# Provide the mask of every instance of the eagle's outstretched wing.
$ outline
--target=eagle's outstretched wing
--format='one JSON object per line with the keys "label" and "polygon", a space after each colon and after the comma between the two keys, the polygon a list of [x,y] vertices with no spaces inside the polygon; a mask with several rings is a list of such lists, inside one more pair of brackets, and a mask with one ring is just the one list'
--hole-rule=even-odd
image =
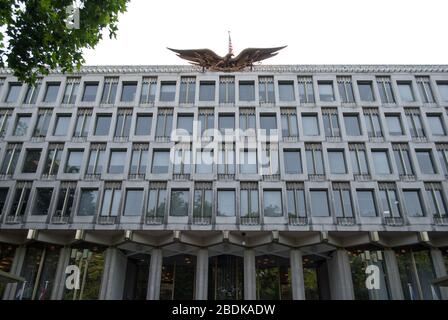
{"label": "eagle's outstretched wing", "polygon": [[253,64],[255,62],[263,60],[274,56],[278,54],[277,50],[278,51],[286,47],[285,45],[280,47],[266,48],[247,48],[242,51],[239,55],[232,59],[232,62],[237,66],[245,66]]}
{"label": "eagle's outstretched wing", "polygon": [[192,49],[180,50],[178,49],[166,48],[174,52],[181,58],[187,60],[192,64],[200,66],[207,68],[215,65],[224,58],[218,55],[210,49]]}

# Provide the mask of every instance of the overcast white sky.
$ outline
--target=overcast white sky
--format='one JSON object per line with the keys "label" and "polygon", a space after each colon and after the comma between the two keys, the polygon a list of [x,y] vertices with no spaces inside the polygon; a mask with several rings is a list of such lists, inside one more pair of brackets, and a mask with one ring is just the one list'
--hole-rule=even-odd
{"label": "overcast white sky", "polygon": [[235,55],[247,47],[264,47],[288,45],[279,55],[263,63],[268,64],[375,64],[388,63],[392,64],[423,63],[446,64],[448,52],[448,1],[439,0],[220,0],[131,0],[126,13],[121,16],[117,39],[110,40],[107,35],[94,50],[85,50],[86,65],[186,64],[167,49],[167,46],[180,49],[209,48],[223,56],[227,51],[227,31],[231,30]]}

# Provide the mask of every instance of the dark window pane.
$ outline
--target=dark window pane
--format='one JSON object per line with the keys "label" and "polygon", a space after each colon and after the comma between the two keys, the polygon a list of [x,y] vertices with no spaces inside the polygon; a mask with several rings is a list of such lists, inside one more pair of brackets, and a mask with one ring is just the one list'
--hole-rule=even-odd
{"label": "dark window pane", "polygon": [[122,88],[121,101],[126,102],[131,102],[135,100],[135,96],[137,87],[137,83],[135,82],[124,82],[122,86]]}
{"label": "dark window pane", "polygon": [[79,207],[78,211],[78,215],[83,216],[91,216],[95,215],[96,211],[96,206],[98,199],[98,190],[96,189],[82,189],[81,192]]}
{"label": "dark window pane", "polygon": [[32,215],[47,215],[50,205],[53,192],[53,188],[38,188],[36,191],[36,197],[32,213]]}
{"label": "dark window pane", "polygon": [[126,196],[124,210],[124,215],[129,215],[136,216],[141,215],[143,206],[143,191],[142,189],[138,189],[132,190],[132,189],[126,191]]}
{"label": "dark window pane", "polygon": [[312,216],[317,217],[323,217],[330,216],[328,201],[328,196],[327,191],[321,190],[312,190],[310,191],[311,203],[311,212]]}
{"label": "dark window pane", "polygon": [[279,217],[283,215],[282,206],[282,202],[281,191],[265,191],[267,190],[263,191],[264,212],[264,216]]}
{"label": "dark window pane", "polygon": [[85,84],[83,96],[82,101],[87,102],[93,102],[97,99],[96,98],[98,87],[98,83],[96,82],[94,83],[87,83]]}

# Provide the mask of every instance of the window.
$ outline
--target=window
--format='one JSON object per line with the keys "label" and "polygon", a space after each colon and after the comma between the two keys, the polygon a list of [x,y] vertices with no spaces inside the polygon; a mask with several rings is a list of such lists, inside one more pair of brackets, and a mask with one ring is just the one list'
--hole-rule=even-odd
{"label": "window", "polygon": [[22,88],[22,84],[18,83],[10,83],[9,86],[7,95],[5,101],[7,103],[15,103],[17,102]]}
{"label": "window", "polygon": [[9,216],[22,217],[23,217],[27,208],[28,203],[30,194],[31,192],[31,183],[25,182],[17,182],[15,193],[13,200],[14,199],[11,210]]}
{"label": "window", "polygon": [[330,166],[330,172],[333,174],[346,174],[347,170],[345,160],[344,151],[342,150],[328,150],[328,154]]}
{"label": "window", "polygon": [[121,199],[121,195],[122,193],[120,188],[120,184],[113,184],[110,186],[105,186],[100,214],[102,216],[118,216],[119,211],[119,207]]}
{"label": "window", "polygon": [[383,211],[383,216],[386,218],[400,218],[401,216],[400,202],[398,200],[395,185],[391,184],[381,184],[379,193]]}
{"label": "window", "polygon": [[173,118],[172,109],[159,109],[157,122],[156,131],[156,139],[167,138],[171,136],[172,126],[172,122]]}
{"label": "window", "polygon": [[363,109],[365,121],[366,121],[366,126],[369,138],[379,138],[383,137],[383,135],[380,121],[379,117],[379,113],[378,109],[374,109],[367,108]]}
{"label": "window", "polygon": [[55,214],[56,217],[69,217],[72,211],[74,200],[74,196],[76,187],[76,183],[66,182],[62,182],[59,191],[57,200],[57,204]]}
{"label": "window", "polygon": [[106,161],[105,151],[105,147],[107,147],[103,144],[99,144],[95,145],[91,145],[90,150],[89,160],[86,174],[91,175],[100,175],[103,171],[104,165]]}
{"label": "window", "polygon": [[111,104],[115,103],[116,96],[118,84],[118,77],[106,77],[104,83],[101,101],[101,103],[106,104]]}
{"label": "window", "polygon": [[287,109],[283,108],[282,110],[281,108],[281,114],[282,136],[285,137],[298,137],[298,132],[297,117],[296,113],[294,109]]}
{"label": "window", "polygon": [[181,77],[180,89],[180,93],[179,102],[187,104],[185,103],[193,104],[195,101],[195,96],[196,78],[194,77]]}
{"label": "window", "polygon": [[138,216],[142,214],[143,206],[143,189],[127,189],[126,192],[125,202],[124,207],[123,214],[126,216]]}
{"label": "window", "polygon": [[213,173],[213,159],[214,153],[213,149],[198,149],[196,155],[196,171],[194,172],[201,174],[209,174]]}
{"label": "window", "polygon": [[137,82],[123,82],[122,84],[121,101],[124,102],[131,102],[135,101],[136,92],[137,88]]}
{"label": "window", "polygon": [[94,135],[99,136],[105,136],[109,135],[110,126],[111,122],[111,118],[112,118],[110,114],[98,114],[96,120],[96,124],[95,128]]}
{"label": "window", "polygon": [[351,200],[350,188],[349,184],[333,184],[333,195],[335,211],[335,217],[353,217],[352,198]]}
{"label": "window", "polygon": [[56,117],[56,123],[53,134],[55,136],[66,136],[68,132],[68,130],[70,123],[71,119],[71,115],[64,115],[58,114]]}
{"label": "window", "polygon": [[262,145],[262,149],[261,156],[262,157],[261,166],[262,174],[265,175],[275,175],[280,173],[279,163],[278,144],[273,144],[267,143]]}
{"label": "window", "polygon": [[346,133],[349,136],[360,136],[361,134],[361,130],[358,115],[348,114],[344,114],[344,117],[343,115],[345,125]]}
{"label": "window", "polygon": [[25,154],[25,158],[22,170],[22,173],[35,173],[37,170],[41,154],[42,149],[28,149]]}
{"label": "window", "polygon": [[373,92],[372,83],[371,81],[359,81],[357,82],[360,98],[360,100],[364,102],[371,102],[375,101],[375,100]]}
{"label": "window", "polygon": [[429,127],[431,128],[432,135],[435,136],[442,136],[446,135],[445,126],[444,128],[442,117],[441,115],[428,115],[427,118]]}
{"label": "window", "polygon": [[316,136],[320,135],[320,133],[317,115],[302,115],[302,120],[304,135],[309,136]]}
{"label": "window", "polygon": [[63,150],[64,146],[62,145],[50,145],[48,151],[45,163],[43,174],[48,176],[52,176],[57,174],[59,169],[60,164]]}
{"label": "window", "polygon": [[212,214],[213,204],[213,192],[211,189],[203,187],[205,188],[199,188],[195,189],[194,193],[193,214],[193,218],[211,218]]}
{"label": "window", "polygon": [[328,201],[328,195],[326,190],[310,190],[311,208],[311,215],[314,217],[326,217],[330,216],[329,206]]}
{"label": "window", "polygon": [[48,82],[46,88],[45,96],[44,97],[44,101],[45,103],[49,103],[56,102],[57,97],[58,95],[60,84],[59,82]]}
{"label": "window", "polygon": [[264,209],[263,207],[264,216],[269,217],[279,217],[283,216],[282,202],[281,191],[279,190],[264,190],[263,193],[263,197]]}
{"label": "window", "polygon": [[220,147],[218,154],[218,174],[225,175],[235,174],[235,147],[233,144],[226,144],[222,143]]}
{"label": "window", "polygon": [[37,188],[36,191],[35,201],[34,204],[33,209],[31,213],[33,215],[40,215],[44,216],[47,215],[49,210],[53,192],[53,188]]}
{"label": "window", "polygon": [[403,190],[404,199],[407,213],[408,216],[415,217],[422,217],[424,216],[424,212],[421,199],[421,195],[419,190]]}
{"label": "window", "polygon": [[244,131],[250,130],[254,132],[255,133],[256,126],[256,122],[255,109],[251,108],[241,108],[239,114],[239,125],[241,130]]}
{"label": "window", "polygon": [[287,185],[287,208],[289,217],[307,217],[306,211],[305,198],[305,193],[302,185],[297,185],[293,184],[291,185]]}
{"label": "window", "polygon": [[354,103],[354,97],[351,77],[344,77],[340,76],[342,77],[337,77],[337,81],[339,92],[339,93],[342,103]]}
{"label": "window", "polygon": [[233,134],[233,132],[235,128],[235,119],[234,115],[226,114],[219,114],[218,122],[218,126],[221,133],[222,134],[224,135],[228,133],[229,134]]}
{"label": "window", "polygon": [[294,85],[293,81],[279,81],[278,84],[279,96],[279,100],[287,102],[291,101],[295,101],[294,86]]}
{"label": "window", "polygon": [[235,201],[235,191],[233,190],[218,190],[218,216],[226,216],[228,217],[235,216],[236,209],[235,206],[236,206]]}
{"label": "window", "polygon": [[369,171],[366,158],[366,154],[364,145],[360,144],[350,144],[349,147],[352,166],[353,174],[358,175],[365,175],[369,174]]}
{"label": "window", "polygon": [[438,80],[437,85],[439,92],[440,97],[443,103],[444,102],[448,102],[448,82],[443,82],[439,81]]}
{"label": "window", "polygon": [[4,157],[1,170],[1,174],[6,175],[13,175],[17,164],[21,149],[21,145],[17,144],[9,144],[7,147],[6,153]]}
{"label": "window", "polygon": [[385,116],[389,131],[389,134],[392,136],[399,136],[404,134],[402,124],[400,115],[389,114]]}
{"label": "window", "polygon": [[288,174],[301,174],[302,172],[302,168],[301,155],[300,150],[292,150],[284,149],[283,155],[284,157],[284,161],[285,173]]}
{"label": "window", "polygon": [[322,114],[325,133],[326,138],[327,137],[340,137],[340,131],[338,117],[337,110],[335,109],[322,109]]}
{"label": "window", "polygon": [[165,216],[166,206],[166,186],[160,186],[160,188],[151,188],[149,191],[147,211],[146,216],[149,217],[163,217]]}
{"label": "window", "polygon": [[154,151],[153,155],[152,168],[152,173],[168,173],[170,160],[170,152],[168,151],[160,150],[158,151]]}
{"label": "window", "polygon": [[133,148],[130,169],[130,174],[133,175],[144,175],[146,174],[148,159],[148,145],[140,144],[142,145],[134,145]]}
{"label": "window", "polygon": [[6,132],[8,128],[11,116],[12,111],[11,111],[7,109],[3,109],[5,110],[0,110],[0,137],[5,137]]}
{"label": "window", "polygon": [[333,86],[333,84],[330,80],[330,82],[318,81],[318,84],[320,101],[325,102],[331,102],[335,101]]}
{"label": "window", "polygon": [[306,150],[307,168],[308,174],[319,175],[325,174],[324,173],[324,168],[323,163],[322,150],[320,145],[306,145]]}
{"label": "window", "polygon": [[239,81],[239,100],[242,101],[254,101],[255,99],[255,86],[253,81]]}
{"label": "window", "polygon": [[81,216],[93,216],[96,214],[96,210],[98,198],[98,189],[81,189],[81,193],[78,211],[78,215]]}
{"label": "window", "polygon": [[132,109],[119,109],[117,113],[117,117],[116,122],[114,137],[117,138],[126,139],[129,137],[132,117]]}
{"label": "window", "polygon": [[275,102],[275,101],[274,81],[273,77],[259,77],[258,81],[259,91],[259,99],[260,103],[271,103],[271,104]]}
{"label": "window", "polygon": [[427,198],[429,201],[430,214],[435,217],[447,217],[448,213],[447,206],[444,198],[441,184],[435,183],[428,183],[424,185],[427,194]]}
{"label": "window", "polygon": [[34,137],[46,137],[48,130],[52,114],[52,113],[51,109],[40,109],[38,112],[38,117],[36,125],[34,129],[33,136]]}
{"label": "window", "polygon": [[170,81],[162,81],[161,83],[160,94],[160,98],[159,100],[163,102],[170,102],[175,100],[176,88],[176,82]]}
{"label": "window", "polygon": [[78,93],[80,82],[80,78],[67,78],[64,94],[62,103],[65,104],[74,104],[76,101]]}
{"label": "window", "polygon": [[177,116],[177,129],[179,129],[179,133],[181,133],[181,135],[190,135],[190,137],[193,133],[193,115],[189,114],[182,114]]}
{"label": "window", "polygon": [[214,132],[206,132],[206,131],[215,129],[214,128],[214,109],[208,109],[202,108],[198,110],[198,117],[200,128],[201,137],[202,136],[212,136]]}
{"label": "window", "polygon": [[180,145],[175,149],[174,154],[174,166],[173,170],[174,174],[179,174],[181,175],[186,174],[190,174],[191,172],[191,166],[193,162],[191,149],[191,145]]}
{"label": "window", "polygon": [[213,81],[200,81],[200,88],[199,97],[199,101],[214,101],[215,99],[215,82]]}
{"label": "window", "polygon": [[277,119],[275,115],[262,114],[261,116],[260,114],[260,126],[263,131],[264,129],[266,133],[264,134],[269,135],[275,135],[277,127]]}
{"label": "window", "polygon": [[31,117],[31,115],[27,114],[21,114],[17,116],[16,124],[13,135],[16,136],[25,136],[27,133],[28,129],[30,125]]}
{"label": "window", "polygon": [[388,156],[387,151],[383,150],[377,150],[373,151],[372,149],[372,156],[374,165],[375,173],[379,175],[392,174],[391,170]]}
{"label": "window", "polygon": [[432,90],[430,83],[430,77],[420,76],[416,77],[417,85],[420,95],[422,99],[423,103],[433,103],[435,102]]}
{"label": "window", "polygon": [[234,103],[235,101],[235,81],[234,77],[220,77],[219,80],[220,81],[219,88],[219,102],[222,103]]}
{"label": "window", "polygon": [[171,217],[172,216],[188,216],[189,202],[189,190],[182,190],[175,189],[171,190],[170,212]]}
{"label": "window", "polygon": [[430,150],[416,150],[416,153],[421,173],[426,174],[435,174],[436,172],[433,161],[432,157],[431,152]]}
{"label": "window", "polygon": [[140,103],[143,104],[150,104],[154,103],[155,99],[157,82],[157,78],[153,77],[144,77],[143,80],[141,92]]}
{"label": "window", "polygon": [[257,184],[252,185],[245,186],[243,185],[240,191],[240,217],[259,217],[259,204]]}
{"label": "window", "polygon": [[438,145],[437,147],[437,151],[442,168],[445,175],[448,175],[448,145],[444,145],[444,144],[442,145]]}
{"label": "window", "polygon": [[383,103],[395,103],[395,99],[392,88],[390,77],[377,77],[376,79],[378,88],[379,90],[381,101]]}
{"label": "window", "polygon": [[376,217],[377,215],[376,204],[375,206],[374,195],[373,190],[357,190],[357,194],[359,210],[360,210],[360,215],[364,217]]}
{"label": "window", "polygon": [[67,160],[64,172],[67,173],[79,173],[81,168],[83,155],[83,150],[69,150],[68,153]]}
{"label": "window", "polygon": [[43,80],[39,78],[34,85],[29,85],[27,89],[27,92],[24,99],[23,103],[26,104],[35,104],[41,87],[42,81]]}
{"label": "window", "polygon": [[84,86],[84,91],[82,101],[85,102],[94,102],[96,99],[98,87],[98,82],[86,82]]}
{"label": "window", "polygon": [[301,102],[304,103],[313,103],[315,102],[313,85],[312,77],[298,77],[298,81],[299,97]]}
{"label": "window", "polygon": [[414,102],[415,100],[414,94],[412,88],[412,83],[410,82],[397,82],[397,84],[402,102]]}
{"label": "window", "polygon": [[240,173],[243,174],[256,174],[258,170],[257,169],[257,151],[255,150],[244,149],[240,150],[240,160],[239,158],[240,164]]}
{"label": "window", "polygon": [[7,188],[0,188],[0,215],[2,214],[8,193],[9,189]]}
{"label": "window", "polygon": [[398,169],[399,175],[402,176],[412,175],[414,174],[413,167],[411,163],[409,152],[407,145],[399,144],[395,144],[393,145],[394,155],[395,161]]}
{"label": "window", "polygon": [[127,161],[126,160],[127,151],[125,150],[112,150],[110,154],[110,158],[109,162],[108,173],[115,174],[119,174],[124,173],[124,168]]}
{"label": "window", "polygon": [[85,138],[87,137],[89,132],[92,115],[92,110],[90,109],[79,109],[78,111],[76,123],[75,128],[74,137],[80,138],[81,137]]}

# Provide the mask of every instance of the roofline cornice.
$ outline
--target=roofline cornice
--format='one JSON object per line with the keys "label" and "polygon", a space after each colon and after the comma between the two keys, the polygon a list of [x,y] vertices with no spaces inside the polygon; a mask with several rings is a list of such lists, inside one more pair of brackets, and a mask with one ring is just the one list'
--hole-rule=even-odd
{"label": "roofline cornice", "polygon": [[[253,70],[238,72],[236,73],[258,73],[262,72],[277,73],[386,73],[444,73],[448,72],[448,65],[259,65],[253,67]],[[157,73],[195,73],[202,72],[202,68],[188,65],[106,65],[102,66],[83,66],[80,69],[68,74],[116,74]],[[0,68],[0,74],[7,75],[13,75],[12,69],[6,68]],[[50,72],[50,74],[60,74],[64,73],[59,68]]]}

